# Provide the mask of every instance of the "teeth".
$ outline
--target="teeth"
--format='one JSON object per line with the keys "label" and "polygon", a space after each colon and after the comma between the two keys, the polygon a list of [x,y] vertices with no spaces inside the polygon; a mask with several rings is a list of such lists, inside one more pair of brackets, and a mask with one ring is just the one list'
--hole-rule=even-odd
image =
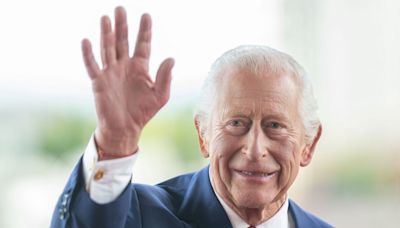
{"label": "teeth", "polygon": [[271,175],[272,173],[271,174],[259,172],[254,172],[244,171],[240,171],[241,173],[247,176],[252,176],[265,177]]}

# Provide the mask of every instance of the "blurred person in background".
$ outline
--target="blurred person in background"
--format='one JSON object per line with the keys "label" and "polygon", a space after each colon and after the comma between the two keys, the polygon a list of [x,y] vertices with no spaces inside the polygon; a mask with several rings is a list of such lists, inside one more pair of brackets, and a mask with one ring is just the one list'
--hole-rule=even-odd
{"label": "blurred person in background", "polygon": [[147,13],[142,16],[133,55],[129,56],[128,29],[125,10],[118,6],[115,11],[115,26],[113,31],[110,19],[105,15],[101,20],[101,68],[94,58],[90,42],[85,39],[82,43],[83,58],[92,83],[98,121],[98,125],[81,159],[73,171],[53,213],[51,227],[205,227],[308,227],[332,227],[322,220],[300,208],[296,203],[288,198],[287,192],[294,181],[301,167],[307,166],[311,161],[322,130],[316,111],[316,102],[313,96],[311,85],[300,65],[289,55],[265,46],[241,46],[224,53],[213,65],[203,88],[194,121],[198,134],[201,154],[210,161],[209,165],[197,172],[176,177],[154,186],[131,184],[132,167],[139,152],[138,144],[143,128],[158,111],[166,104],[169,98],[171,77],[174,60],[170,58],[161,63],[154,82],[149,74],[149,63],[151,44],[151,18]]}

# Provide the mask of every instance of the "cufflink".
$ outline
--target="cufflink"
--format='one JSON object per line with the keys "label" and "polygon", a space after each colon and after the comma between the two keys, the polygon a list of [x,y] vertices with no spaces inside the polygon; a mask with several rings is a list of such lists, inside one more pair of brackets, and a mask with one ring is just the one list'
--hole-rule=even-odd
{"label": "cufflink", "polygon": [[105,173],[106,172],[102,169],[98,169],[95,174],[93,178],[94,178],[95,181],[97,181],[103,178],[103,177]]}

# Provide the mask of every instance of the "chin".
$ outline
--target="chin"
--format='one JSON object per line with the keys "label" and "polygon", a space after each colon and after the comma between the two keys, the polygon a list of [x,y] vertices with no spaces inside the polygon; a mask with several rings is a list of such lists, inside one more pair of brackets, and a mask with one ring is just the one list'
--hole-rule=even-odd
{"label": "chin", "polygon": [[255,191],[250,191],[248,192],[243,192],[236,194],[234,194],[234,199],[239,207],[248,208],[258,209],[268,207],[270,204],[275,202],[276,198],[276,194],[272,194],[272,192],[266,191],[261,191],[253,192]]}

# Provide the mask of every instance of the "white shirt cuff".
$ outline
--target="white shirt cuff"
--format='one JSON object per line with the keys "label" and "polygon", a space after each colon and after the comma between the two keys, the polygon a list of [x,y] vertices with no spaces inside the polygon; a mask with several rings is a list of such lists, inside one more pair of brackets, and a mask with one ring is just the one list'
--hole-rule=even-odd
{"label": "white shirt cuff", "polygon": [[98,157],[97,150],[93,135],[90,140],[83,156],[83,174],[85,182],[86,191],[88,191],[91,199],[98,204],[106,204],[115,200],[130,183],[132,175],[132,169],[138,153],[126,157],[109,160],[98,161]]}

